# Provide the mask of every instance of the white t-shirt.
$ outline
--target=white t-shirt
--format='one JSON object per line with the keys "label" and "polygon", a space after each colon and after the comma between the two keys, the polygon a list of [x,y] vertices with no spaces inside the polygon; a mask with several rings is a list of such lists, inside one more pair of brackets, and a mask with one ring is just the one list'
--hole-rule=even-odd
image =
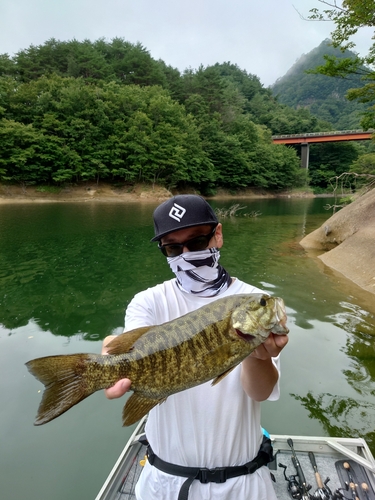
{"label": "white t-shirt", "polygon": [[[212,387],[210,382],[201,385],[170,396],[167,400],[150,411],[146,426],[146,434],[154,453],[165,461],[184,466],[213,468],[218,467],[242,465],[251,460],[257,455],[262,439],[260,416],[260,403],[254,401],[245,394],[240,382],[241,365],[239,365],[219,383]],[[172,279],[137,294],[129,304],[125,317],[125,332],[143,326],[150,326],[170,321],[222,297],[245,293],[261,293],[261,290],[236,279],[226,291],[215,297],[200,297],[180,291]],[[237,499],[271,500],[276,499],[268,468],[264,466],[253,474],[230,479],[223,483],[209,483],[203,484],[197,480],[193,481],[189,491],[189,500],[228,500]],[[186,478],[166,474],[151,465],[147,461],[136,488],[137,500],[177,500],[179,491]],[[279,396],[279,384],[278,382],[268,400],[276,400]],[[279,359],[275,358],[274,362],[279,371]]]}

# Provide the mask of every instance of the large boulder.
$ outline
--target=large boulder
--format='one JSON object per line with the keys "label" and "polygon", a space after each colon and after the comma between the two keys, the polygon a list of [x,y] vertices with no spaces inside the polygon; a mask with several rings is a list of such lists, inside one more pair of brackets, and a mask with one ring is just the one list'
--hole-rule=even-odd
{"label": "large boulder", "polygon": [[304,248],[324,251],[318,258],[322,260],[324,264],[338,271],[364,289],[375,294],[375,188],[367,193],[329,218],[322,226],[302,239],[300,243]]}

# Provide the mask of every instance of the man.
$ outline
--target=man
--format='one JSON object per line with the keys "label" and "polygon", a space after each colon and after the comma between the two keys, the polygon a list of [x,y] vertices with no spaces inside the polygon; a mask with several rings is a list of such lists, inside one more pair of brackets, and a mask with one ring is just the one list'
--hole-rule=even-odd
{"label": "man", "polygon": [[[172,468],[172,472],[159,469],[160,462],[179,466],[206,468],[210,469],[243,465],[256,458],[263,439],[260,418],[260,402],[267,399],[276,400],[279,395],[279,354],[288,342],[287,335],[275,335],[271,333],[269,338],[218,384],[212,387],[210,382],[170,396],[167,400],[150,411],[145,431],[152,450],[158,459],[152,465],[147,461],[136,488],[137,500],[176,500],[187,497],[191,500],[223,500],[240,499],[269,500],[276,499],[268,468],[263,466],[251,474],[244,474],[228,479],[224,482],[203,482],[178,475],[180,468]],[[231,277],[219,263],[220,249],[223,244],[222,227],[210,205],[200,196],[190,195],[178,195],[159,205],[154,212],[155,241],[167,259],[175,278],[138,293],[129,304],[125,317],[125,331],[144,326],[150,326],[170,321],[219,298],[235,294],[263,292],[257,288]],[[131,387],[131,381],[124,379],[105,391],[109,399],[120,397]],[[104,346],[113,338],[108,336],[104,342]]]}

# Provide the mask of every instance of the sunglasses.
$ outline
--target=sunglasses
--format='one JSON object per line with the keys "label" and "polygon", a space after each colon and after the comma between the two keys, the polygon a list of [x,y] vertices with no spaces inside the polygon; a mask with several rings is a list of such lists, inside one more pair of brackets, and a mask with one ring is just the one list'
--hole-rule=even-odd
{"label": "sunglasses", "polygon": [[184,247],[192,252],[204,250],[208,247],[210,241],[214,235],[216,230],[216,226],[209,234],[205,235],[200,235],[196,237],[182,243],[178,243],[162,244],[159,241],[158,247],[165,256],[170,257],[175,257],[182,254]]}

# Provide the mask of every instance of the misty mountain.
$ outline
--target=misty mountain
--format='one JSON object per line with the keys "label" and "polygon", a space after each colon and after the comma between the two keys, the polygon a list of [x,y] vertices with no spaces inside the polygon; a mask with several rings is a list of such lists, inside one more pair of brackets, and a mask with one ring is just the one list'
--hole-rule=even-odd
{"label": "misty mountain", "polygon": [[337,130],[354,129],[360,128],[361,112],[365,109],[363,104],[346,100],[346,92],[352,88],[360,87],[362,84],[359,76],[353,75],[348,78],[334,78],[323,75],[306,73],[306,70],[310,70],[324,64],[324,55],[332,55],[338,58],[354,57],[354,53],[350,51],[341,52],[340,49],[335,49],[327,39],[309,53],[302,55],[283,77],[279,78],[271,88],[274,95],[280,103],[290,106],[295,109],[303,108],[307,109],[316,117],[332,124],[332,128]]}

